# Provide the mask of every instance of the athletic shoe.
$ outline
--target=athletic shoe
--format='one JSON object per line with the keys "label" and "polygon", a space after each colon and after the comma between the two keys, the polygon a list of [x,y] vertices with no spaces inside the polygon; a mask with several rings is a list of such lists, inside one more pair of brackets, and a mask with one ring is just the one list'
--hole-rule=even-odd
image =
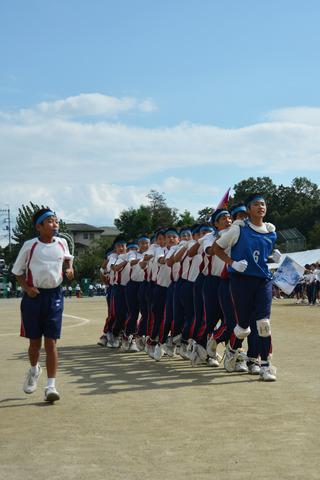
{"label": "athletic shoe", "polygon": [[235,372],[241,373],[239,372],[248,373],[248,367],[244,359],[238,358],[235,365]]}
{"label": "athletic shoe", "polygon": [[269,382],[274,381],[276,381],[276,369],[274,366],[268,365],[270,366],[261,366],[260,371],[260,380]]}
{"label": "athletic shoe", "polygon": [[145,347],[145,341],[144,337],[138,336],[135,338],[135,342],[137,347],[139,351],[144,351]]}
{"label": "athletic shoe", "polygon": [[130,345],[130,337],[128,337],[124,335],[123,334],[121,345],[121,351],[125,352],[129,351]]}
{"label": "athletic shoe", "polygon": [[107,335],[107,342],[106,346],[109,348],[113,348],[114,337],[112,332],[107,332],[106,337]]}
{"label": "athletic shoe", "polygon": [[196,344],[195,349],[197,353],[203,362],[206,362],[208,355],[206,350],[202,345],[198,344]]}
{"label": "athletic shoe", "polygon": [[190,358],[190,352],[188,350],[188,345],[184,343],[182,343],[179,348],[179,355],[185,360],[191,359]]}
{"label": "athletic shoe", "polygon": [[160,361],[164,354],[164,349],[162,344],[157,344],[154,349],[153,357],[155,361]]}
{"label": "athletic shoe", "polygon": [[140,351],[136,343],[136,341],[137,340],[133,339],[132,340],[129,347],[129,352],[138,352]]}
{"label": "athletic shoe", "polygon": [[206,348],[207,353],[210,357],[214,358],[216,357],[217,343],[213,336],[208,340]]}
{"label": "athletic shoe", "polygon": [[37,383],[41,375],[42,371],[42,370],[39,364],[37,372],[33,375],[31,368],[28,371],[23,386],[23,390],[26,394],[30,394],[34,392],[35,391],[37,387]]}
{"label": "athletic shoe", "polygon": [[60,398],[60,396],[55,387],[48,387],[46,388],[45,389],[45,396],[44,400],[52,403],[59,400]]}
{"label": "athletic shoe", "polygon": [[248,369],[248,373],[252,375],[258,375],[260,374],[260,370],[261,366],[256,363],[250,362],[249,361],[247,365]]}
{"label": "athletic shoe", "polygon": [[208,357],[206,361],[207,365],[207,366],[211,367],[215,367],[215,368],[219,367],[220,363],[217,359],[217,358]]}
{"label": "athletic shoe", "polygon": [[206,361],[203,361],[196,350],[195,350],[191,353],[190,357],[191,365],[194,367],[200,365],[206,364]]}
{"label": "athletic shoe", "polygon": [[235,370],[236,363],[238,356],[238,351],[233,351],[228,345],[225,350],[224,363],[224,368],[225,368],[227,372],[234,372]]}
{"label": "athletic shoe", "polygon": [[119,348],[120,346],[120,338],[118,337],[114,337],[113,341],[112,348]]}
{"label": "athletic shoe", "polygon": [[97,343],[97,345],[104,347],[107,345],[108,341],[108,339],[106,335],[105,334],[101,336]]}

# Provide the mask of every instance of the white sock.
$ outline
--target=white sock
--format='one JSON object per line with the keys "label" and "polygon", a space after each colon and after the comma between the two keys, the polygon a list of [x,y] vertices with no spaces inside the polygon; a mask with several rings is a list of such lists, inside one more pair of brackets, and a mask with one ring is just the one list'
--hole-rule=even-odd
{"label": "white sock", "polygon": [[47,381],[47,388],[50,387],[55,387],[55,378],[48,378]]}
{"label": "white sock", "polygon": [[35,366],[31,366],[31,373],[34,375],[38,373],[40,366],[38,362]]}

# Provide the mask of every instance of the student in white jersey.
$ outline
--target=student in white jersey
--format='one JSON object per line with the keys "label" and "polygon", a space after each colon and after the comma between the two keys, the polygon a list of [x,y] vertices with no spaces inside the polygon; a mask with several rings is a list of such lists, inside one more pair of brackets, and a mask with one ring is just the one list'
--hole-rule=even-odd
{"label": "student in white jersey", "polygon": [[24,292],[21,304],[21,336],[29,338],[29,345],[28,354],[31,367],[28,371],[23,387],[24,393],[31,394],[36,390],[38,380],[42,371],[39,361],[43,336],[46,355],[46,364],[48,380],[45,390],[45,401],[52,402],[59,400],[60,396],[56,389],[55,382],[58,365],[58,355],[56,343],[61,333],[63,306],[64,301],[61,286],[63,278],[63,265],[67,264],[67,268],[65,272],[68,279],[72,281],[74,274],[72,264],[72,260],[67,243],[63,238],[57,237],[59,225],[56,215],[51,209],[47,208],[39,210],[35,213],[32,220],[39,237],[24,242],[12,269]]}

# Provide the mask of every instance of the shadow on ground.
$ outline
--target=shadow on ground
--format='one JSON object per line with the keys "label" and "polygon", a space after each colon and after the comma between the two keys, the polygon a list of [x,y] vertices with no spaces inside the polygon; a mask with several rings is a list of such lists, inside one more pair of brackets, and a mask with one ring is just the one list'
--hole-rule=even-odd
{"label": "shadow on ground", "polygon": [[[143,390],[164,389],[176,389],[182,387],[206,385],[213,384],[218,385],[255,382],[257,379],[246,374],[230,374],[221,368],[199,367],[192,367],[188,361],[183,360],[179,357],[172,358],[164,357],[161,362],[156,362],[148,357],[144,352],[134,353],[126,353],[92,345],[59,347],[59,370],[70,378],[71,383],[75,383],[84,391],[80,392],[84,395],[110,394]],[[26,360],[26,353],[15,355],[15,359]]]}

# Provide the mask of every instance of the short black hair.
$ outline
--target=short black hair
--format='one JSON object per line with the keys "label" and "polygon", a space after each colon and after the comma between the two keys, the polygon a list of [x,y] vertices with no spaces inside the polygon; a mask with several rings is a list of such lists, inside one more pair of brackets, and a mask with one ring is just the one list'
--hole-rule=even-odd
{"label": "short black hair", "polygon": [[35,227],[37,223],[37,221],[43,214],[53,211],[51,209],[47,207],[48,208],[42,208],[35,212],[32,217],[32,222]]}
{"label": "short black hair", "polygon": [[229,211],[227,209],[223,208],[218,208],[220,209],[215,210],[212,215],[211,218],[211,223],[214,224],[216,220],[217,216],[218,218],[220,213],[221,215],[221,212],[228,212],[225,214],[229,214]]}

